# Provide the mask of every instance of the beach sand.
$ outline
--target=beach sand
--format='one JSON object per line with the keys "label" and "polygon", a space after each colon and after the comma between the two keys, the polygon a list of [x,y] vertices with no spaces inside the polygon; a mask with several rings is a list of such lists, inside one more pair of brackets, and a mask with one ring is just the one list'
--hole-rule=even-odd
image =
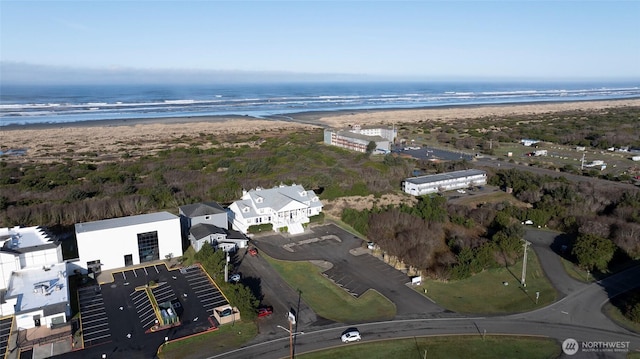
{"label": "beach sand", "polygon": [[231,117],[201,117],[79,122],[71,124],[56,124],[0,127],[0,145],[4,151],[11,149],[27,149],[26,156],[4,157],[9,160],[26,161],[31,160],[49,162],[65,158],[75,160],[91,157],[104,160],[122,158],[123,154],[134,155],[149,155],[167,148],[193,145],[193,137],[216,137],[217,142],[225,143],[225,136],[244,134],[260,134],[264,136],[265,132],[274,134],[296,129],[316,129],[320,127],[345,127],[349,125],[386,125],[424,121],[450,121],[479,118],[502,118],[512,115],[528,115],[579,110],[590,111],[616,107],[640,107],[640,99],[576,102],[453,107],[403,110],[398,109],[303,113],[292,115],[290,121],[256,119],[239,116]]}

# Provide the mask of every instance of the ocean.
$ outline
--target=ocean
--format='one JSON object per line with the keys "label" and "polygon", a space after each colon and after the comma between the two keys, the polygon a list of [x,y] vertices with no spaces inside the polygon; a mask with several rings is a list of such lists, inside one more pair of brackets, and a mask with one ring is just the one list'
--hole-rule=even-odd
{"label": "ocean", "polygon": [[421,108],[445,106],[528,103],[535,102],[554,102],[640,98],[640,83],[512,83],[498,82],[364,83],[302,83],[203,85],[62,85],[58,86],[0,85],[0,126],[51,123],[63,123],[100,120],[225,115],[236,115],[260,118],[269,118],[303,112],[378,109]]}

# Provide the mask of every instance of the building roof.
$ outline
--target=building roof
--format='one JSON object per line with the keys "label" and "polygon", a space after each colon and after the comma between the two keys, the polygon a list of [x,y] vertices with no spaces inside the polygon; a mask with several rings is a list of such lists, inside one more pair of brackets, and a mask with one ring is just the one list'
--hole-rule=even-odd
{"label": "building roof", "polygon": [[199,223],[193,226],[192,226],[190,230],[190,234],[197,240],[204,238],[212,234],[226,234],[226,230],[222,228],[209,224],[203,223]]}
{"label": "building roof", "polygon": [[270,214],[272,212],[263,213],[259,213],[259,209],[270,209],[276,212],[287,210],[314,208],[321,208],[323,205],[313,190],[306,190],[300,185],[294,185],[288,186],[283,185],[269,189],[264,189],[258,188],[244,193],[242,199],[232,203],[230,209],[235,212],[235,215],[244,218],[253,218],[259,216]]}
{"label": "building roof", "polygon": [[3,242],[1,250],[6,252],[17,253],[23,253],[37,251],[44,249],[54,248],[59,245],[57,241],[49,236],[42,227],[25,227],[23,228],[17,227],[11,228],[0,228],[0,242]]}
{"label": "building roof", "polygon": [[371,136],[344,130],[337,132],[337,135],[344,137],[358,139],[366,141],[375,141],[373,142],[390,141],[386,138],[384,138],[380,136]]}
{"label": "building roof", "polygon": [[15,312],[27,312],[43,308],[54,306],[54,313],[60,308],[65,308],[69,300],[69,291],[66,270],[66,263],[58,263],[60,264],[49,265],[42,268],[34,268],[17,271],[12,274],[10,284],[5,297],[7,298],[18,297]]}
{"label": "building roof", "polygon": [[130,226],[176,219],[180,218],[168,212],[159,212],[153,213],[124,217],[81,223],[77,223],[75,226],[76,233],[84,233],[101,230]]}
{"label": "building roof", "polygon": [[226,213],[225,209],[221,205],[216,202],[205,202],[201,203],[191,204],[179,207],[181,213],[188,217],[196,217],[215,214]]}
{"label": "building roof", "polygon": [[424,184],[433,182],[437,182],[449,179],[454,179],[471,176],[478,175],[486,175],[486,171],[474,169],[468,169],[470,170],[465,170],[443,173],[431,175],[428,175],[417,177],[408,178],[404,181],[416,184]]}
{"label": "building roof", "polygon": [[300,185],[294,185],[288,186],[280,186],[269,189],[263,189],[257,188],[246,193],[243,197],[244,201],[239,201],[238,205],[241,210],[243,206],[254,206],[257,208],[270,208],[276,211],[276,212],[293,203],[298,203],[300,208],[315,207],[321,207],[321,203],[318,199],[314,191],[310,190],[306,190]]}

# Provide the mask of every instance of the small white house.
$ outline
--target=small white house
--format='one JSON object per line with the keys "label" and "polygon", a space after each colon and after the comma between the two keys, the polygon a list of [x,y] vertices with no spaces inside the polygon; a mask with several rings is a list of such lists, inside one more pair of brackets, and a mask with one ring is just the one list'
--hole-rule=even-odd
{"label": "small white house", "polygon": [[124,267],[166,258],[168,256],[177,257],[183,255],[181,229],[179,217],[167,212],[154,213],[75,224],[75,228],[79,255],[79,266],[87,271],[98,273],[102,270],[107,270]]}
{"label": "small white house", "polygon": [[282,228],[286,227],[289,233],[294,234],[304,233],[303,224],[309,223],[309,217],[320,214],[322,210],[322,204],[315,192],[311,190],[305,190],[302,186],[294,184],[290,186],[281,186],[269,189],[256,188],[247,192],[243,191],[242,199],[234,202],[229,206],[231,221],[234,229],[247,233],[249,226],[271,223],[276,231]]}

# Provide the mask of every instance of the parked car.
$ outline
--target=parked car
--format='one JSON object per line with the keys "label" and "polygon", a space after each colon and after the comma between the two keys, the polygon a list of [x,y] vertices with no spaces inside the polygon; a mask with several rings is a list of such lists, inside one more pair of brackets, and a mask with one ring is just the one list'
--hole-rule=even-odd
{"label": "parked car", "polygon": [[458,189],[457,192],[463,194],[467,193],[466,192],[466,191],[462,189]]}
{"label": "parked car", "polygon": [[229,278],[229,282],[238,283],[241,279],[241,275],[238,273],[234,274],[232,274]]}
{"label": "parked car", "polygon": [[374,242],[369,241],[367,244],[367,248],[371,250],[375,249],[375,245]]}
{"label": "parked car", "polygon": [[258,253],[257,248],[253,247],[251,247],[248,249],[248,253],[252,256],[257,256]]}
{"label": "parked car", "polygon": [[341,339],[342,343],[347,343],[356,341],[357,342],[361,340],[360,332],[356,329],[350,329],[342,334]]}
{"label": "parked car", "polygon": [[229,315],[233,314],[233,310],[231,308],[227,308],[218,313],[220,317],[222,317],[231,316]]}
{"label": "parked car", "polygon": [[270,316],[273,312],[273,307],[269,306],[261,306],[263,307],[259,307],[257,311],[257,316],[260,317],[265,317]]}

